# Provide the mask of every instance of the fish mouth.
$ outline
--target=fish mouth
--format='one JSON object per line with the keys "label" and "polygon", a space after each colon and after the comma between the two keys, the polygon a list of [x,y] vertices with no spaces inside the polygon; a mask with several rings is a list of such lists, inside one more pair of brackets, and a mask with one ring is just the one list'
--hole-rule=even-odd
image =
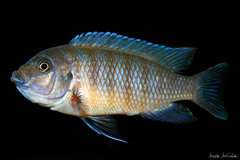
{"label": "fish mouth", "polygon": [[21,74],[16,71],[15,70],[12,74],[11,81],[17,85],[18,86],[26,84],[27,82],[21,75]]}

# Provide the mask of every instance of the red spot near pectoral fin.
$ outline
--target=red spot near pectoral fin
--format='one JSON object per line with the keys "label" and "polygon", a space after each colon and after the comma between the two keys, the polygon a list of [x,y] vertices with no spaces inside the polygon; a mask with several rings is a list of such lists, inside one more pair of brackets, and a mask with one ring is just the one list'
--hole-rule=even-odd
{"label": "red spot near pectoral fin", "polygon": [[86,110],[83,106],[83,104],[81,104],[81,100],[77,95],[73,93],[71,99],[71,105],[75,111],[79,113],[80,116],[87,116]]}
{"label": "red spot near pectoral fin", "polygon": [[72,105],[73,103],[74,105],[79,103],[80,101],[77,95],[76,94],[72,94],[71,101]]}

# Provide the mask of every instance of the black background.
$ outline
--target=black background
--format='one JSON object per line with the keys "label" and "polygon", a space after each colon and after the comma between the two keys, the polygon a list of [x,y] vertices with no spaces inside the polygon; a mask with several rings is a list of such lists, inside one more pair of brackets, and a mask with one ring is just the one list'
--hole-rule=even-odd
{"label": "black background", "polygon": [[[60,2],[52,1],[44,2],[40,1],[11,3],[1,6],[5,9],[1,11],[1,27],[2,51],[1,55],[2,89],[4,96],[2,100],[2,136],[4,152],[8,159],[12,158],[20,160],[59,159],[59,160],[84,159],[137,159],[142,158],[155,159],[208,159],[209,154],[235,153],[239,156],[239,108],[237,94],[239,82],[237,81],[239,72],[237,50],[233,49],[233,42],[237,33],[234,29],[236,19],[234,12],[234,4],[217,1],[196,1],[192,2],[171,0],[167,1],[136,0],[131,2],[119,1],[96,1],[82,2],[70,1]],[[128,117],[124,116],[117,116],[121,133],[130,143],[124,144],[107,139],[93,132],[77,117],[67,116],[29,102],[21,95],[10,81],[11,73],[33,56],[44,49],[68,43],[77,34],[90,31],[109,31],[135,38],[139,38],[151,42],[173,47],[193,47],[198,48],[191,67],[185,74],[189,75],[196,74],[212,66],[222,62],[230,63],[230,70],[226,86],[225,102],[229,115],[229,119],[225,121],[217,119],[191,102],[186,102],[199,120],[197,122],[185,125],[175,125],[145,120],[137,116]]]}

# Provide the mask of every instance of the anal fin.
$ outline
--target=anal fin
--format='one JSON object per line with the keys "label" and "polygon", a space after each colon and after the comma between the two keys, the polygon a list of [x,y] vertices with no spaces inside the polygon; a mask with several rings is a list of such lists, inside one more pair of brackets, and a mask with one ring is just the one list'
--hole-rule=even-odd
{"label": "anal fin", "polygon": [[115,120],[110,116],[96,116],[98,117],[92,116],[94,117],[81,117],[81,118],[85,123],[86,125],[99,134],[101,134],[111,139],[119,141],[126,143],[128,143],[128,142],[120,138],[120,136],[117,130],[117,124]]}
{"label": "anal fin", "polygon": [[159,109],[145,113],[141,115],[142,117],[147,118],[152,120],[156,120],[164,122],[176,123],[188,123],[196,120],[196,119],[193,115],[190,109],[187,107],[181,104],[177,103],[172,103],[164,109]]}

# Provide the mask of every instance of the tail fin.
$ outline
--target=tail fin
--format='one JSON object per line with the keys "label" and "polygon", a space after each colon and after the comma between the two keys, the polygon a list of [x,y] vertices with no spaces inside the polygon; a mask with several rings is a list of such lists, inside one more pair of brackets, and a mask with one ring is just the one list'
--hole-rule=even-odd
{"label": "tail fin", "polygon": [[227,113],[223,105],[223,83],[225,75],[228,69],[228,64],[224,63],[222,63],[210,68],[207,70],[196,75],[195,76],[196,80],[197,78],[197,83],[196,98],[194,98],[194,102],[196,103],[216,117],[225,120],[227,119]]}

